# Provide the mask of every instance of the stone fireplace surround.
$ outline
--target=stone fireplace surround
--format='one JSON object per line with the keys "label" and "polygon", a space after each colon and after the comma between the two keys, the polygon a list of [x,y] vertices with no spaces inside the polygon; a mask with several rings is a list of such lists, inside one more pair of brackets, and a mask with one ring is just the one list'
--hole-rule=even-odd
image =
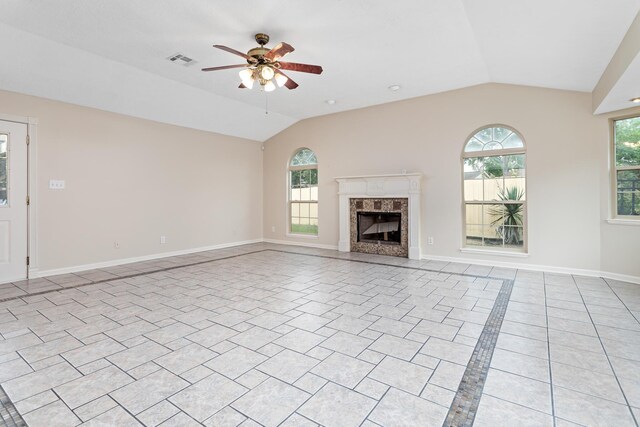
{"label": "stone fireplace surround", "polygon": [[351,227],[351,199],[399,199],[406,198],[408,202],[408,237],[408,259],[420,259],[420,186],[421,174],[416,173],[408,174],[397,174],[341,177],[335,178],[338,183],[339,209],[339,235],[338,250],[344,252],[350,252],[352,248]]}
{"label": "stone fireplace surround", "polygon": [[[350,250],[353,252],[358,252],[403,257],[408,257],[408,198],[368,198],[364,199],[350,198]],[[358,241],[359,228],[358,213],[395,213],[400,215],[399,227],[401,236],[399,244],[394,244],[376,243],[364,241]]]}

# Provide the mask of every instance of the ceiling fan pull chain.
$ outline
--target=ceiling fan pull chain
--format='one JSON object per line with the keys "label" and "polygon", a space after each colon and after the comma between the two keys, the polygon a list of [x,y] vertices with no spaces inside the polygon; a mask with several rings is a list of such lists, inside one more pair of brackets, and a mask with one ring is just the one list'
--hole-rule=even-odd
{"label": "ceiling fan pull chain", "polygon": [[264,91],[265,95],[265,115],[268,115],[268,92]]}

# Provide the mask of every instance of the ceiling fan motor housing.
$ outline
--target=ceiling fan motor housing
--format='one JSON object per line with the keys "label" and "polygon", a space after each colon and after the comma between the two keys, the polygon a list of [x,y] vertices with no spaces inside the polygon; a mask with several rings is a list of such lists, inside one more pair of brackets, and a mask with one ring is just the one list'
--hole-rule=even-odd
{"label": "ceiling fan motor housing", "polygon": [[255,35],[255,39],[258,44],[262,46],[266,45],[269,41],[270,39],[268,35],[263,33],[259,33]]}

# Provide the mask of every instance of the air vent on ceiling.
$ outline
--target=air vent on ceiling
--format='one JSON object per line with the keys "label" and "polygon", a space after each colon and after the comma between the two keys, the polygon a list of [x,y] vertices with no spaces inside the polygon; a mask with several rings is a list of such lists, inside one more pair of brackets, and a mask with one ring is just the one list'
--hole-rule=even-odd
{"label": "air vent on ceiling", "polygon": [[184,66],[190,66],[196,63],[197,61],[185,55],[178,53],[175,54],[170,56],[167,59],[172,62],[180,64]]}

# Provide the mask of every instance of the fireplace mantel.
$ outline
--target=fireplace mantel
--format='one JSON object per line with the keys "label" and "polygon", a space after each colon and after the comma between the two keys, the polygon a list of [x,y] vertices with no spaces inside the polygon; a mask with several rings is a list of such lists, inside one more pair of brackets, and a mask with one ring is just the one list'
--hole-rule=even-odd
{"label": "fireplace mantel", "polygon": [[353,198],[408,198],[408,216],[409,224],[408,237],[409,249],[408,258],[413,259],[420,259],[420,183],[422,175],[418,173],[409,173],[405,174],[374,175],[360,176],[337,177],[339,201],[339,214],[340,234],[338,246],[341,252],[350,252],[350,209],[349,200]]}

